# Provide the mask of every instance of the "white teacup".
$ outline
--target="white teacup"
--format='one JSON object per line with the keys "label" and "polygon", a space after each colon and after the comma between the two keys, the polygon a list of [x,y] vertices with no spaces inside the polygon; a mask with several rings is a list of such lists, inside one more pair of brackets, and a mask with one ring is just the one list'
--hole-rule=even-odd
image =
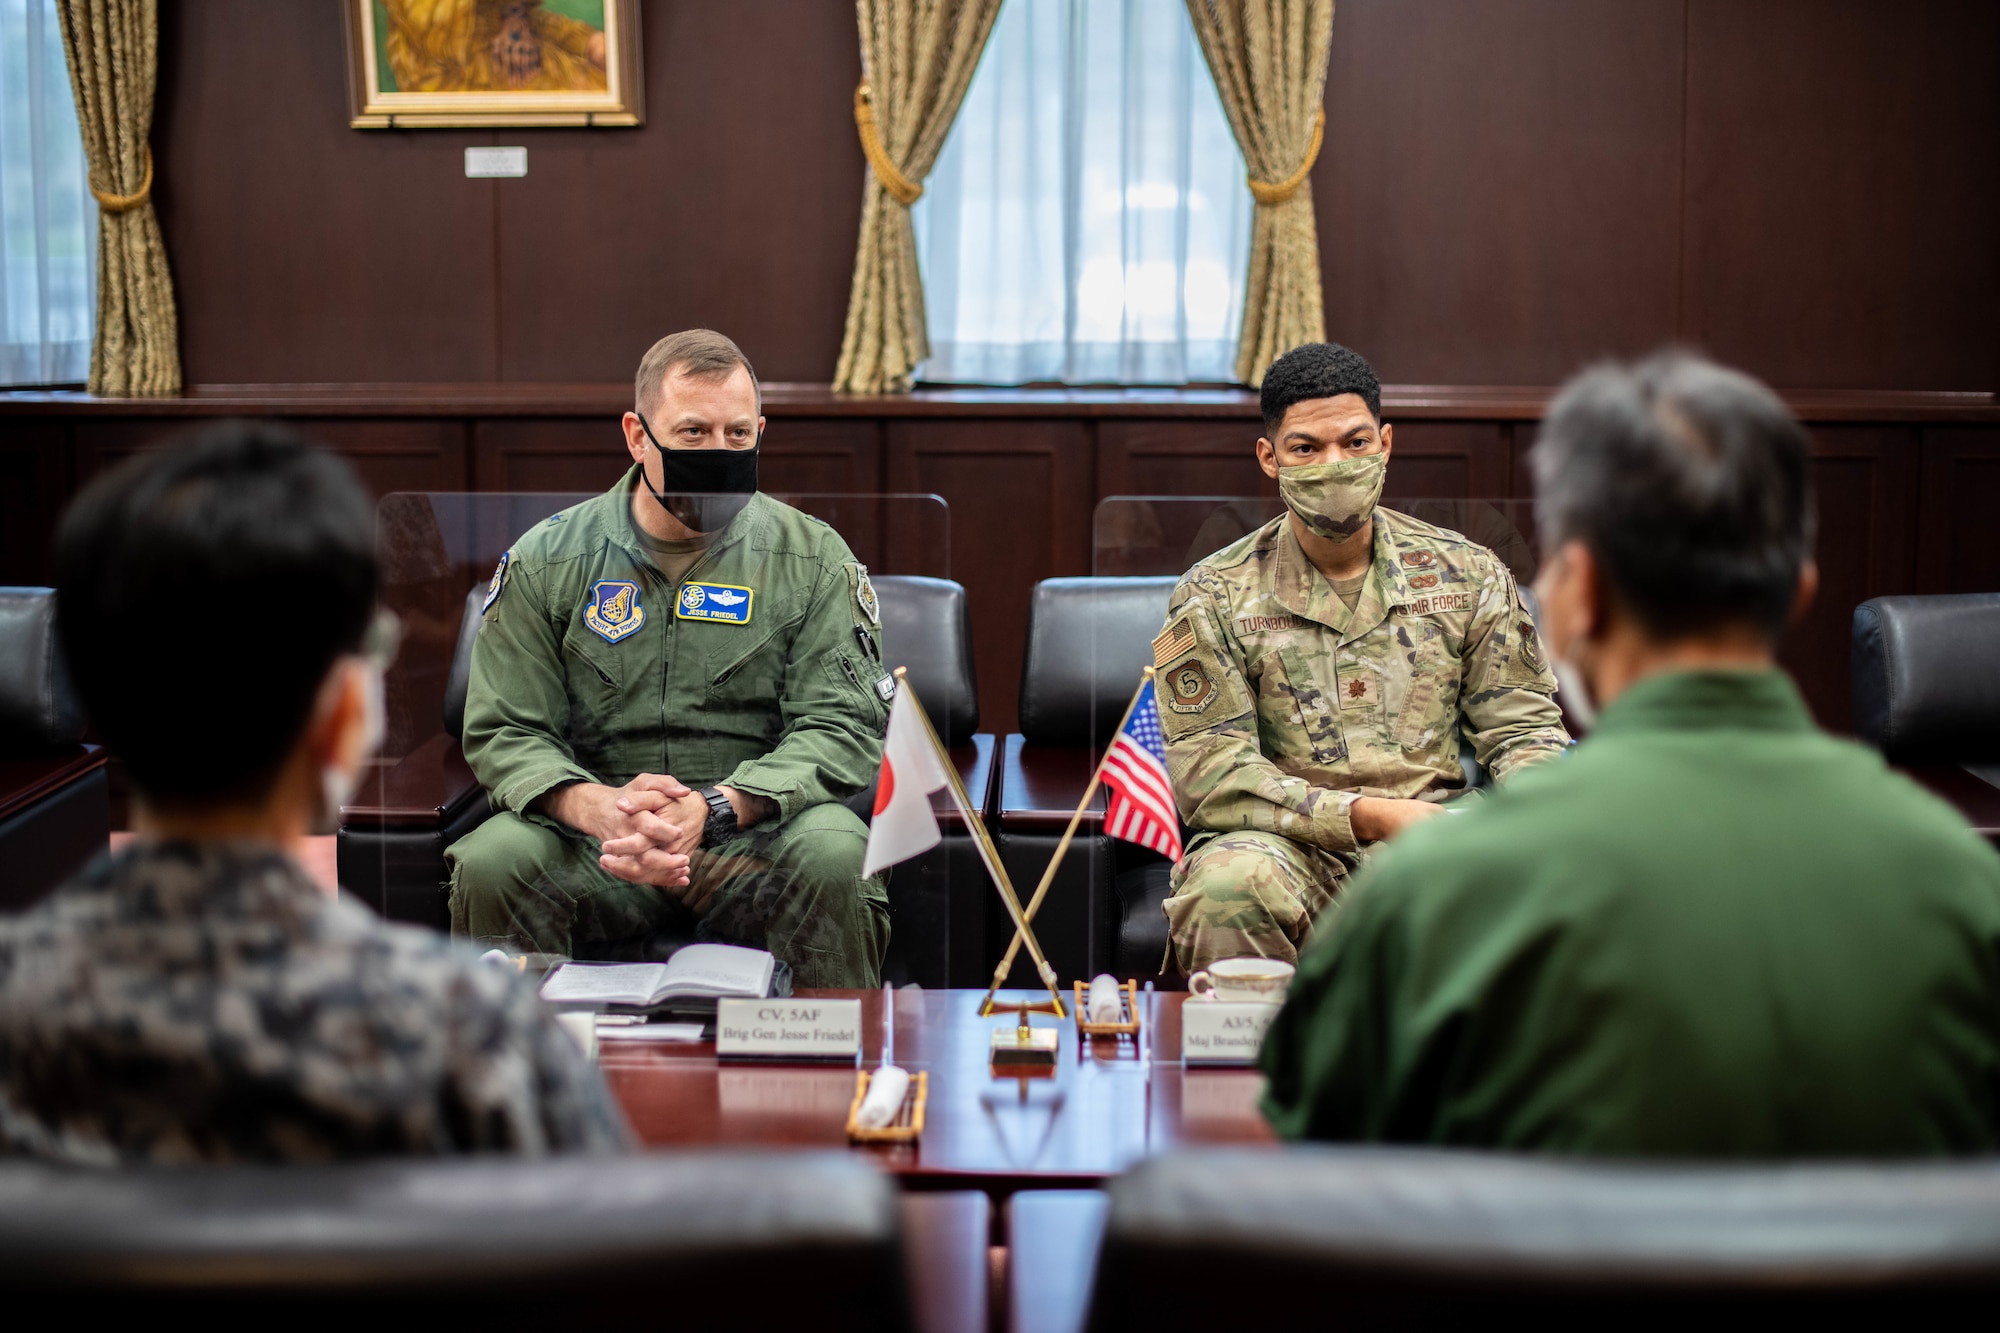
{"label": "white teacup", "polygon": [[1294,965],[1281,960],[1262,957],[1244,957],[1220,960],[1190,976],[1188,986],[1190,995],[1196,998],[1233,1002],[1275,1003],[1282,1000],[1295,971]]}

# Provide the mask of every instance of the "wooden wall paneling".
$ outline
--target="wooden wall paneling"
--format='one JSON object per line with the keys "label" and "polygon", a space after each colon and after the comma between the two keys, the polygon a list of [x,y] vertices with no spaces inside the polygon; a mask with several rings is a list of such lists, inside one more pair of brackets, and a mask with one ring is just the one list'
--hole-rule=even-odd
{"label": "wooden wall paneling", "polygon": [[635,130],[506,130],[498,141],[529,147],[529,175],[494,183],[499,377],[505,379],[612,379],[630,375],[653,340],[679,329],[710,326],[736,339],[765,379],[826,381],[833,373],[843,329],[867,171],[852,121],[852,96],[862,74],[853,9],[823,0],[758,0],[757,4],[646,3],[642,15],[648,125]]}
{"label": "wooden wall paneling", "polygon": [[887,524],[912,521],[918,512],[917,502],[889,502],[884,499],[882,427],[879,421],[850,418],[782,418],[769,421],[762,442],[759,469],[760,489],[790,501],[838,530],[857,559],[877,573],[937,575],[949,562],[941,546],[934,561],[919,561],[906,567],[895,564],[887,543]]}
{"label": "wooden wall paneling", "polygon": [[555,493],[603,491],[631,466],[631,459],[615,415],[602,418],[532,418],[477,420],[472,428],[472,478],[476,490]]}
{"label": "wooden wall paneling", "polygon": [[[405,381],[490,379],[499,376],[494,192],[525,182],[466,179],[462,151],[472,145],[532,142],[534,133],[459,130],[359,131],[348,128],[341,2],[269,4],[262,0],[204,0],[161,9],[154,197],[175,281],[183,365],[188,383]],[[569,272],[598,260],[586,243],[591,219],[584,216],[560,228],[562,258],[542,258]],[[593,321],[572,319],[567,333]]]}
{"label": "wooden wall paneling", "polygon": [[1504,423],[1488,421],[1396,421],[1390,417],[1392,448],[1384,494],[1405,497],[1502,499],[1510,495],[1512,468],[1508,452],[1509,439]]}
{"label": "wooden wall paneling", "polygon": [[1909,590],[1912,578],[1916,435],[1907,427],[1884,425],[1821,425],[1813,428],[1812,476],[1818,512],[1816,557],[1822,577],[1818,596],[1804,618],[1788,630],[1780,646],[1780,662],[1792,673],[1821,725],[1844,734],[1852,731],[1850,646],[1853,608],[1871,597]]}
{"label": "wooden wall paneling", "polygon": [[1682,334],[1724,359],[1784,387],[1992,389],[2000,366],[2000,246],[2000,179],[1986,167],[2000,132],[2000,8],[1986,0],[1688,0],[1685,305]]}
{"label": "wooden wall paneling", "polygon": [[1922,430],[1920,493],[1917,516],[1917,591],[1931,593],[2000,591],[2000,428],[1981,426],[1935,426]]}
{"label": "wooden wall paneling", "polygon": [[[1277,501],[1277,483],[1264,475],[1255,458],[1255,442],[1263,430],[1260,422],[1253,418],[1198,421],[1108,420],[1097,423],[1097,503],[1093,515],[1090,572],[1110,576],[1176,573],[1256,525]],[[1262,497],[1268,504],[1219,506],[1162,499],[1121,499],[1117,497]]]}
{"label": "wooden wall paneling", "polygon": [[1674,337],[1682,90],[1683,0],[1545,0],[1496,5],[1488,0],[1341,0],[1332,38],[1324,150],[1312,175],[1329,335],[1367,356],[1383,378],[1413,384],[1551,384],[1607,352],[1631,354]]}
{"label": "wooden wall paneling", "polygon": [[949,504],[950,576],[966,586],[972,621],[982,729],[1004,734],[1015,729],[1029,597],[1033,585],[1043,578],[1088,572],[1093,465],[1090,434],[1084,422],[1073,420],[978,421],[938,419],[888,423],[888,487],[893,492],[932,492]]}
{"label": "wooden wall paneling", "polygon": [[0,434],[0,585],[47,586],[52,577],[51,543],[59,514],[71,486],[67,427],[58,420],[11,423]]}
{"label": "wooden wall paneling", "polygon": [[[459,420],[413,417],[398,419],[293,419],[280,423],[346,457],[372,495],[379,496],[399,491],[459,491],[469,487],[464,424]],[[96,418],[78,420],[74,432],[77,483],[81,484],[140,450],[170,441],[185,432],[199,429],[202,423],[184,418]]]}

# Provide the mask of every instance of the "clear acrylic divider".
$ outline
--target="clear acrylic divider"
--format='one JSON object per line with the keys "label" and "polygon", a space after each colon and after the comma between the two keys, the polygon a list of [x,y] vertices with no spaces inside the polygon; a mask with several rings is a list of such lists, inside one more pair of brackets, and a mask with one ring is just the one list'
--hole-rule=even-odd
{"label": "clear acrylic divider", "polygon": [[[446,729],[446,707],[456,654],[476,634],[480,607],[500,559],[532,529],[597,494],[592,492],[479,493],[407,492],[383,496],[377,510],[382,605],[398,617],[402,631],[399,650],[385,677],[385,732],[382,746],[342,813],[339,856],[342,890],[388,917],[444,928],[449,920],[442,851],[487,809],[457,738]],[[870,575],[884,623],[869,643],[843,637],[839,645],[865,685],[873,686],[866,653],[880,652],[883,670],[907,664],[927,712],[948,744],[971,711],[957,673],[941,672],[936,645],[956,637],[913,633],[900,653],[894,627],[950,600],[935,581],[950,579],[950,528],[947,504],[936,495],[769,492],[767,496],[830,526]],[[657,569],[647,567],[633,579],[644,614],[676,620],[676,604],[688,595],[687,582],[704,583],[704,566],[697,562],[670,593]],[[795,557],[760,550],[750,571],[716,583],[761,590],[764,582],[798,578]],[[709,620],[784,614],[778,602],[706,607]],[[785,676],[782,647],[784,627],[768,675],[774,716]],[[855,612],[853,586],[844,576],[835,590],[844,616]],[[634,557],[641,551],[628,519],[616,539]],[[848,803],[866,821],[871,807],[865,785]],[[614,603],[601,609],[600,619],[632,613]],[[713,738],[682,752],[712,750],[724,743]],[[726,775],[701,772],[690,776],[714,782]],[[661,764],[673,764],[663,739]],[[880,757],[867,766],[871,781]]]}

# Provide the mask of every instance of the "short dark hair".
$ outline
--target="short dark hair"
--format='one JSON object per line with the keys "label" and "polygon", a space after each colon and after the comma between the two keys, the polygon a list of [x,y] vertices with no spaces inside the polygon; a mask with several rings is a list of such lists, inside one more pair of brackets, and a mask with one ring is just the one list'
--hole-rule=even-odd
{"label": "short dark hair", "polygon": [[81,698],[100,735],[127,766],[136,787],[151,800],[177,805],[250,796],[273,778],[306,727],[324,678],[338,656],[359,650],[372,618],[378,583],[371,502],[347,463],[279,426],[228,421],[203,428],[163,448],[147,451],[93,481],[66,511],[55,552],[58,630]]}
{"label": "short dark hair", "polygon": [[1631,365],[1598,365],[1575,378],[1558,394],[1531,454],[1538,524],[1545,553],[1570,540],[1582,540],[1602,566],[1613,593],[1650,633],[1670,639],[1736,622],[1755,625],[1774,640],[1788,619],[1813,539],[1813,509],[1806,434],[1775,394],[1753,378],[1684,352],[1665,352]]}
{"label": "short dark hair", "polygon": [[679,332],[660,339],[645,354],[635,375],[635,410],[642,413],[656,409],[664,379],[677,370],[696,378],[724,378],[732,375],[739,366],[748,373],[761,411],[761,383],[746,356],[732,339],[712,330],[698,328]]}
{"label": "short dark hair", "polygon": [[1310,343],[1295,347],[1274,361],[1266,372],[1260,391],[1260,405],[1267,436],[1275,440],[1286,412],[1298,402],[1350,394],[1360,395],[1378,424],[1381,419],[1380,386],[1372,367],[1361,355],[1338,343]]}

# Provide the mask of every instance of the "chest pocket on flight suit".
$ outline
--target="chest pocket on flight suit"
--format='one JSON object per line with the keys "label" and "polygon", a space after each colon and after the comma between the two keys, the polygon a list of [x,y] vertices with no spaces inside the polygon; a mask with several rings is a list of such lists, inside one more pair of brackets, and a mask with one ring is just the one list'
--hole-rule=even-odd
{"label": "chest pocket on flight suit", "polygon": [[606,643],[586,627],[580,618],[568,628],[562,645],[564,670],[571,711],[568,734],[580,754],[600,755],[624,731],[624,678],[617,645]]}

